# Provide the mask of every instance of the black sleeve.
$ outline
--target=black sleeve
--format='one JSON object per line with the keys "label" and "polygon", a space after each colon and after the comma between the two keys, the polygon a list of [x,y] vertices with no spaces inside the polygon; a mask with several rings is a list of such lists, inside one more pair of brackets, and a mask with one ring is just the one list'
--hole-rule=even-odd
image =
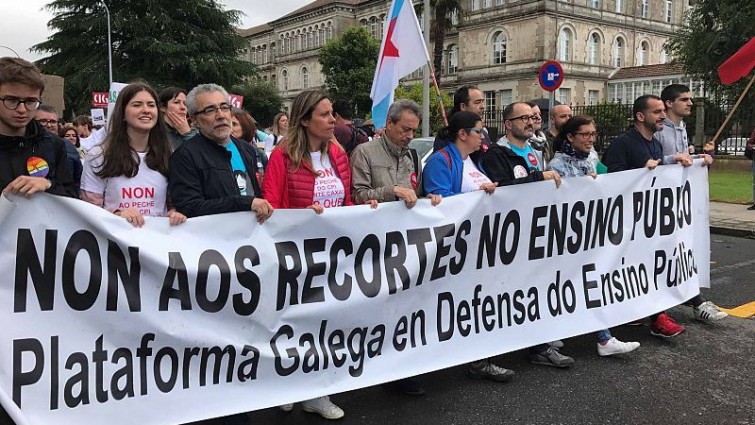
{"label": "black sleeve", "polygon": [[498,149],[490,149],[482,155],[481,161],[483,169],[486,174],[494,183],[498,183],[498,186],[504,186],[539,181],[543,180],[543,175],[541,171],[530,172],[527,177],[515,178],[512,165],[505,157],[505,153]]}
{"label": "black sleeve", "polygon": [[626,152],[625,145],[624,143],[616,143],[617,138],[605,152],[602,159],[603,164],[607,167],[608,173],[624,171],[628,169],[628,152]]}
{"label": "black sleeve", "polygon": [[205,199],[202,182],[203,176],[194,164],[189,152],[181,146],[172,156],[170,162],[169,194],[174,205],[177,210],[188,217],[243,211],[250,211],[253,197],[241,195],[233,195],[210,199]]}

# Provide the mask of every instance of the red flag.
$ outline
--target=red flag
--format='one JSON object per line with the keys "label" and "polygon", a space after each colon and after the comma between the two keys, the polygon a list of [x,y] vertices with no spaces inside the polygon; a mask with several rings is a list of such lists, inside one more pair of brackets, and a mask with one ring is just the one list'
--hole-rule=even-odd
{"label": "red flag", "polygon": [[718,73],[722,84],[731,84],[748,75],[755,66],[755,36],[739,50],[722,64],[718,69]]}

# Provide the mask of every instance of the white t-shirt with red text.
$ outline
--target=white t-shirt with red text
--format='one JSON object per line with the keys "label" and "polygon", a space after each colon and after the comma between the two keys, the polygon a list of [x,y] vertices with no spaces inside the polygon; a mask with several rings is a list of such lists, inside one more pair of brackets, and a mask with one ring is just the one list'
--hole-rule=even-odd
{"label": "white t-shirt with red text", "polygon": [[480,185],[487,183],[491,183],[491,180],[482,172],[477,168],[471,158],[467,157],[463,162],[462,182],[461,187],[461,192],[464,193],[480,190]]}
{"label": "white t-shirt with red text", "polygon": [[345,191],[343,183],[332,166],[328,155],[322,155],[320,151],[310,153],[312,161],[313,167],[317,175],[315,180],[313,204],[321,205],[325,208],[339,207],[344,205]]}
{"label": "white t-shirt with red text", "polygon": [[84,164],[81,181],[81,189],[88,192],[103,195],[103,208],[110,210],[123,210],[130,207],[137,209],[144,216],[167,216],[167,207],[166,203],[168,186],[168,179],[157,171],[150,169],[145,162],[146,153],[136,153],[139,157],[139,168],[137,174],[132,178],[123,176],[104,178],[100,177],[95,174],[102,166],[104,157],[100,146],[95,146],[90,151]]}

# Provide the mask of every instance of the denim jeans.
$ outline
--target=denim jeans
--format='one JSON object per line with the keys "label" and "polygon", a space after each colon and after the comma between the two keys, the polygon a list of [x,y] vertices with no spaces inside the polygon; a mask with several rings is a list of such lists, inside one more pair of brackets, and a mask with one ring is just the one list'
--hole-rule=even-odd
{"label": "denim jeans", "polygon": [[610,340],[612,336],[609,329],[605,329],[598,331],[596,334],[598,341],[598,342],[602,342]]}

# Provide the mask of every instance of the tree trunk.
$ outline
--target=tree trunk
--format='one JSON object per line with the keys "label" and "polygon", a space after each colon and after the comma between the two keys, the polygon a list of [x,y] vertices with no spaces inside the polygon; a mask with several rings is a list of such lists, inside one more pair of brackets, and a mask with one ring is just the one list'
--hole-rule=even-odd
{"label": "tree trunk", "polygon": [[440,85],[441,81],[443,55],[444,41],[446,28],[445,27],[446,21],[447,6],[445,1],[437,1],[435,9],[434,38],[433,61],[433,65],[435,69],[435,76],[438,84]]}

